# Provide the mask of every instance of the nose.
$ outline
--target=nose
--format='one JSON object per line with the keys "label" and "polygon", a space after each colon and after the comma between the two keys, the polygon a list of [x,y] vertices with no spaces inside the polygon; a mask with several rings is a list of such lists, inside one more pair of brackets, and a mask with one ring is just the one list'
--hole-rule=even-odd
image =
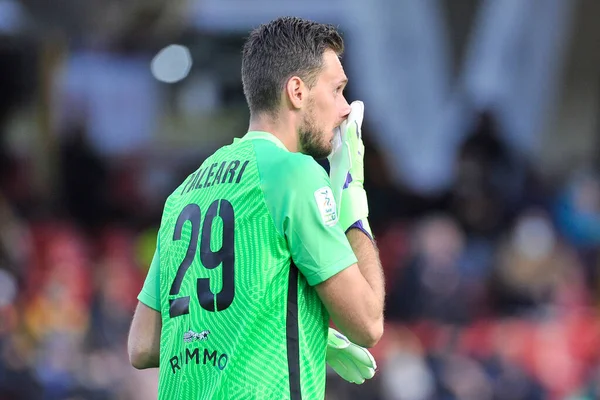
{"label": "nose", "polygon": [[343,120],[347,118],[351,110],[351,108],[344,96],[343,98],[342,115],[341,115]]}

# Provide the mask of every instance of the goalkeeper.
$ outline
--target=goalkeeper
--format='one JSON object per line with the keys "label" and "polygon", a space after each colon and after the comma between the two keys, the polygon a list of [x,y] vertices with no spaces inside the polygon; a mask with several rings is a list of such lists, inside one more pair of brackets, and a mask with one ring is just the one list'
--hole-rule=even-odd
{"label": "goalkeeper", "polygon": [[[242,52],[242,83],[251,114],[248,133],[209,156],[166,200],[158,235],[155,254],[141,292],[129,334],[128,349],[131,362],[137,369],[159,367],[159,399],[324,399],[327,363],[347,381],[360,383],[374,375],[375,363],[367,349],[377,343],[383,332],[384,283],[381,266],[368,221],[367,197],[363,187],[362,102],[348,104],[343,94],[347,79],[339,59],[345,46],[335,27],[286,16],[252,30]],[[331,177],[313,160],[330,156]],[[330,318],[342,333],[328,329]]]}

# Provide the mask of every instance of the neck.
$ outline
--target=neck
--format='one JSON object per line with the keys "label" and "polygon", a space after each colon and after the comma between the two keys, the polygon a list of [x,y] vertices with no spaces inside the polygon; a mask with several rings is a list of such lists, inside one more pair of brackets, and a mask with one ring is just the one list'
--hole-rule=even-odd
{"label": "neck", "polygon": [[274,117],[265,113],[254,116],[251,116],[248,131],[262,131],[270,133],[279,139],[290,152],[299,152],[298,141],[298,136],[295,124],[292,118],[287,118],[281,115]]}

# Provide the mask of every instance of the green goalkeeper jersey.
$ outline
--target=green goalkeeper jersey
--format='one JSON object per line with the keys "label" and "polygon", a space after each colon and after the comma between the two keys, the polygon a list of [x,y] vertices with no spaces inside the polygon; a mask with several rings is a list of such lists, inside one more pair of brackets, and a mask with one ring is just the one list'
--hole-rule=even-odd
{"label": "green goalkeeper jersey", "polygon": [[162,326],[160,352],[159,399],[324,399],[326,368],[325,359],[329,316],[313,287],[358,261],[338,223],[337,209],[326,172],[310,156],[289,152],[277,138],[267,132],[250,132],[215,152],[170,195],[165,204],[154,259],[139,298],[145,304],[161,312]]}

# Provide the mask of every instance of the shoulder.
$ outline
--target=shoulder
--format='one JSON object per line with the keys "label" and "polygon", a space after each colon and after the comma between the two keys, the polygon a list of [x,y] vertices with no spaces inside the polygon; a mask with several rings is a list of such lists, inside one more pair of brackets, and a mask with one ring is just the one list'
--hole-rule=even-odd
{"label": "shoulder", "polygon": [[[276,182],[282,186],[296,185],[300,182],[315,181],[324,179],[327,175],[325,171],[312,157],[299,153],[291,153],[270,144],[271,143],[264,144],[256,142],[257,152],[256,156],[262,183],[267,183]],[[268,150],[261,147],[268,147]]]}
{"label": "shoulder", "polygon": [[300,153],[288,153],[288,156],[283,161],[279,172],[297,181],[312,180],[326,176],[325,170],[311,157]]}

